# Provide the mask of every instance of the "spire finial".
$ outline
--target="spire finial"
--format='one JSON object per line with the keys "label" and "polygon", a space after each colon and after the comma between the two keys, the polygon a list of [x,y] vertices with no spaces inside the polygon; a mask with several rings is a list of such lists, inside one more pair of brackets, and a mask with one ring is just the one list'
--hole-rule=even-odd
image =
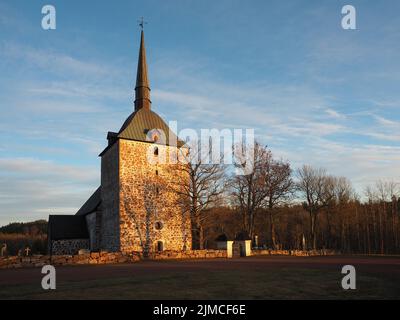
{"label": "spire finial", "polygon": [[144,25],[148,23],[145,21],[143,15],[140,19],[139,21],[138,19],[139,27],[140,25],[142,32],[144,29]]}

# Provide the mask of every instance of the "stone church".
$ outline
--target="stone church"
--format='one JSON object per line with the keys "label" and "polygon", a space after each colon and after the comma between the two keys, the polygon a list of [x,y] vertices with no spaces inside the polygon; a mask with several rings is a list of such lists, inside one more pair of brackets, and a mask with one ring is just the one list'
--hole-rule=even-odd
{"label": "stone church", "polygon": [[[189,177],[175,164],[157,160],[158,155],[180,152],[183,144],[169,128],[160,116],[152,110],[144,37],[142,29],[136,79],[134,109],[118,132],[107,132],[108,146],[100,153],[101,161],[101,184],[97,189],[74,215],[50,215],[48,233],[50,254],[75,254],[81,249],[96,251],[104,250],[111,252],[119,251],[124,253],[161,251],[166,250],[191,250],[191,218],[179,204],[178,194],[174,186],[184,185]],[[149,154],[153,157],[153,161],[149,161]]]}

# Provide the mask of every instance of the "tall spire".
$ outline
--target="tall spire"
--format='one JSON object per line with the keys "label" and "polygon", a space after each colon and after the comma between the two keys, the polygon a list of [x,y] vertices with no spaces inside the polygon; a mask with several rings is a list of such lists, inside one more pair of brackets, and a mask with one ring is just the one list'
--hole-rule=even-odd
{"label": "tall spire", "polygon": [[138,62],[136,83],[135,90],[135,112],[142,108],[151,110],[150,90],[150,86],[149,84],[146,57],[144,38],[144,33],[142,28],[141,35],[141,40],[139,54]]}

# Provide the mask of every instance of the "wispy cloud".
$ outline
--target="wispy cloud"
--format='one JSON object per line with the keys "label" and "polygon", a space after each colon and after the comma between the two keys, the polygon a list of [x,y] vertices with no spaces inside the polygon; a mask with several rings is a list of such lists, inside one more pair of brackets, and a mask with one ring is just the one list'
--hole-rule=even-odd
{"label": "wispy cloud", "polygon": [[90,194],[97,186],[99,182],[99,174],[97,168],[92,166],[77,166],[57,164],[51,161],[29,158],[0,158],[0,204],[2,211],[0,217],[0,224],[4,224],[12,221],[25,221],[27,217],[34,218],[44,218],[50,213],[56,213],[73,214],[83,203]]}
{"label": "wispy cloud", "polygon": [[113,75],[114,73],[113,69],[90,61],[85,61],[66,54],[49,49],[45,50],[35,48],[30,46],[17,44],[18,43],[3,42],[1,48],[2,56],[8,59],[23,61],[29,66],[33,67],[37,67],[46,71],[65,75],[68,74],[77,75],[81,77],[88,76],[102,76]]}
{"label": "wispy cloud", "polygon": [[399,130],[400,130],[400,122],[391,120],[389,119],[383,118],[385,117],[375,115],[375,119],[379,122],[378,123],[386,127],[391,128],[395,128]]}
{"label": "wispy cloud", "polygon": [[330,117],[338,119],[345,119],[346,117],[346,116],[330,108],[327,108],[325,111]]}
{"label": "wispy cloud", "polygon": [[44,160],[29,158],[0,158],[0,171],[3,177],[12,176],[28,177],[31,179],[50,178],[54,178],[59,181],[66,182],[71,181],[79,183],[92,183],[97,180],[97,168],[57,164],[49,160]]}
{"label": "wispy cloud", "polygon": [[[379,28],[364,25],[356,32],[346,32],[340,29],[335,5],[300,4],[276,2],[249,6],[233,5],[228,13],[224,2],[216,8],[199,2],[195,4],[207,15],[186,15],[193,5],[179,5],[178,19],[168,19],[182,22],[183,17],[195,18],[197,22],[189,21],[190,31],[184,31],[181,24],[167,23],[174,31],[167,34],[151,31],[148,54],[153,109],[167,120],[178,120],[180,128],[255,128],[257,138],[269,146],[276,155],[290,160],[294,168],[306,163],[327,168],[330,173],[350,177],[359,190],[375,179],[388,177],[399,178],[400,104],[397,82],[400,78],[398,16],[390,19],[382,14],[374,21]],[[106,145],[106,131],[117,130],[133,109],[136,53],[131,46],[132,34],[124,24],[114,26],[111,32],[107,18],[78,32],[75,28],[81,17],[67,7],[59,14],[71,14],[70,18],[55,33],[41,31],[37,20],[12,6],[0,3],[0,25],[4,27],[0,44],[0,130],[1,134],[0,147],[4,157],[0,159],[0,222],[46,218],[49,213],[74,213],[99,183],[100,167],[97,155]],[[157,7],[159,16],[177,14],[169,5]],[[363,4],[363,14],[376,15]],[[282,23],[281,12],[291,17]],[[224,19],[214,19],[224,12]]]}
{"label": "wispy cloud", "polygon": [[[182,76],[176,71],[173,78],[181,85],[165,92],[157,91],[154,99],[165,110],[173,109],[186,126],[203,127],[211,126],[236,128],[245,125],[255,127],[257,136],[269,145],[277,155],[290,160],[295,167],[308,163],[318,166],[326,167],[332,174],[347,176],[353,180],[360,193],[364,186],[381,177],[400,177],[400,170],[395,165],[400,157],[400,148],[385,144],[385,142],[398,141],[398,122],[376,115],[377,111],[351,112],[345,114],[327,106],[338,103],[338,101],[304,85],[270,86],[243,84],[239,87],[225,83],[215,82],[209,79],[205,80],[200,76],[186,72]],[[188,110],[195,113],[195,119],[185,115]],[[364,137],[363,141],[354,142],[359,136]],[[369,121],[376,121],[377,126],[371,126]],[[189,81],[179,81],[189,77]],[[365,144],[369,140],[370,144]]]}

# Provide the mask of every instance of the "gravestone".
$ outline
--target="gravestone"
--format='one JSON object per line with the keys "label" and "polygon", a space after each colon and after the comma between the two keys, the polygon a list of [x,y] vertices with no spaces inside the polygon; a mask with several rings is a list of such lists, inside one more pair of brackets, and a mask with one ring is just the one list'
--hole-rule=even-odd
{"label": "gravestone", "polygon": [[7,245],[5,242],[2,246],[1,251],[1,257],[3,257],[7,255]]}
{"label": "gravestone", "polygon": [[29,246],[27,246],[24,251],[25,255],[25,256],[29,256],[31,252],[31,248],[30,250]]}

